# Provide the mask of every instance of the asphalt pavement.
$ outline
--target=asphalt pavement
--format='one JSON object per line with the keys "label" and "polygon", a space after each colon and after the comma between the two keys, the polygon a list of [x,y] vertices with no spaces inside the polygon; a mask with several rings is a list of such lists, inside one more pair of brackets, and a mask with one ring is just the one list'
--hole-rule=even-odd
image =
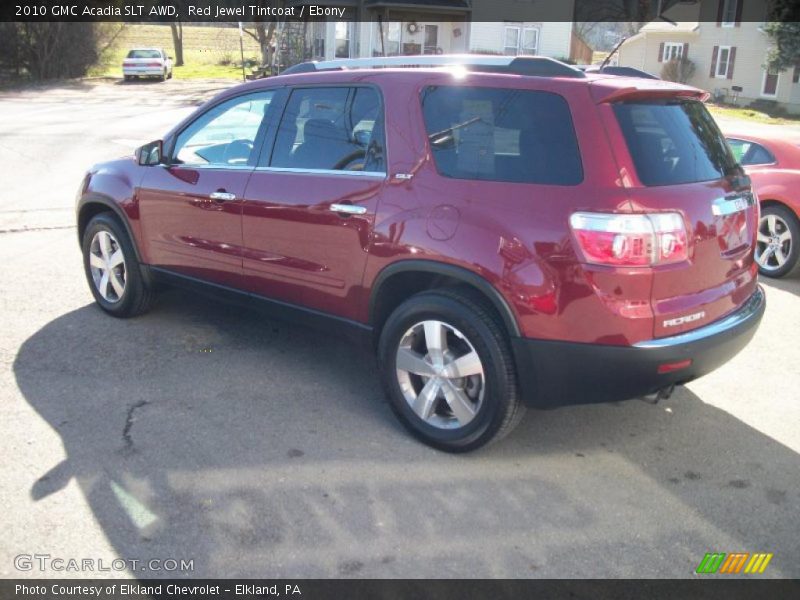
{"label": "asphalt pavement", "polygon": [[[72,215],[75,192],[85,169],[94,162],[130,152],[137,145],[160,136],[199,102],[227,84],[169,82],[162,84],[79,83],[0,93],[0,281],[2,312],[0,331],[0,530],[0,577],[169,576],[186,577],[690,577],[706,552],[773,552],[765,577],[800,577],[800,278],[765,283],[768,311],[752,343],[729,364],[656,405],[638,401],[529,412],[517,430],[501,443],[469,455],[449,456],[416,443],[397,424],[383,398],[372,358],[334,337],[177,291],[167,291],[150,314],[133,320],[115,320],[96,309],[84,278]],[[141,560],[135,567],[99,572],[20,570],[19,555],[96,561]],[[193,561],[191,570],[151,570],[151,559]]]}

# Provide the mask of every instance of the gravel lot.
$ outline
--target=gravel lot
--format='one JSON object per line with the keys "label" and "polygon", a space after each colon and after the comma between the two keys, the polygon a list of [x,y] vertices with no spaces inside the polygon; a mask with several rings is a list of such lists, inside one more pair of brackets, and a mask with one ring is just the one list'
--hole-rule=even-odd
{"label": "gravel lot", "polygon": [[[14,556],[37,553],[66,558],[193,559],[195,568],[168,576],[328,577],[690,577],[706,551],[773,552],[765,577],[800,577],[800,279],[765,283],[770,307],[751,345],[728,365],[655,406],[638,401],[530,413],[513,435],[498,445],[468,456],[447,456],[416,443],[403,432],[384,403],[372,359],[337,339],[175,291],[167,292],[151,315],[128,321],[111,320],[93,305],[82,271],[73,222],[73,197],[85,167],[159,136],[221,82],[125,85],[94,82],[0,94],[0,156],[3,185],[0,195],[0,283],[3,321],[0,330],[0,506],[0,576],[81,576],[77,573],[16,571]],[[164,576],[164,571],[135,571],[136,577]]]}

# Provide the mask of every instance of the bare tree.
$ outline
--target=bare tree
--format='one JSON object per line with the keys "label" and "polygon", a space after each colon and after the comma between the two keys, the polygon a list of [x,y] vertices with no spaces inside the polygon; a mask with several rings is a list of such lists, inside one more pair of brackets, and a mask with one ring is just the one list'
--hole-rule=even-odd
{"label": "bare tree", "polygon": [[183,39],[183,33],[182,22],[171,22],[170,24],[172,36],[175,55],[175,66],[184,66]]}

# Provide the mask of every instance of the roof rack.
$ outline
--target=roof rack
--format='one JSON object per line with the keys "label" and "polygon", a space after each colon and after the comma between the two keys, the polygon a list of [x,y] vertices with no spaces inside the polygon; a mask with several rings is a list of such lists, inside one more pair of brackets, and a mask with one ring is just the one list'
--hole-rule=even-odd
{"label": "roof rack", "polygon": [[338,59],[326,61],[300,63],[285,70],[282,74],[294,74],[335,70],[391,68],[411,68],[457,66],[473,71],[531,76],[585,78],[585,74],[580,70],[560,61],[548,57],[534,56],[505,56],[462,54],[452,55],[426,55],[381,57],[350,59]]}

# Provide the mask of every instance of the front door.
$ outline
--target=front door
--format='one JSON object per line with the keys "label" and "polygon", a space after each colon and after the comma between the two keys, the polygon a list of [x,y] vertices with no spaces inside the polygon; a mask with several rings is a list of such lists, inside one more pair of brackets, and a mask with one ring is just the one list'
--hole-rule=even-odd
{"label": "front door", "polygon": [[289,97],[277,133],[271,157],[265,152],[247,187],[243,214],[244,272],[247,289],[259,295],[349,318],[355,318],[357,306],[353,298],[362,278],[379,198],[385,179],[383,112],[380,94],[373,86],[355,87],[314,87],[294,89]]}
{"label": "front door", "polygon": [[184,128],[177,136],[164,165],[150,168],[146,172],[138,193],[142,230],[150,264],[177,273],[232,287],[242,287],[242,210],[245,188],[255,166],[266,127],[265,113],[273,96],[274,91],[262,91],[237,97],[213,106]]}

